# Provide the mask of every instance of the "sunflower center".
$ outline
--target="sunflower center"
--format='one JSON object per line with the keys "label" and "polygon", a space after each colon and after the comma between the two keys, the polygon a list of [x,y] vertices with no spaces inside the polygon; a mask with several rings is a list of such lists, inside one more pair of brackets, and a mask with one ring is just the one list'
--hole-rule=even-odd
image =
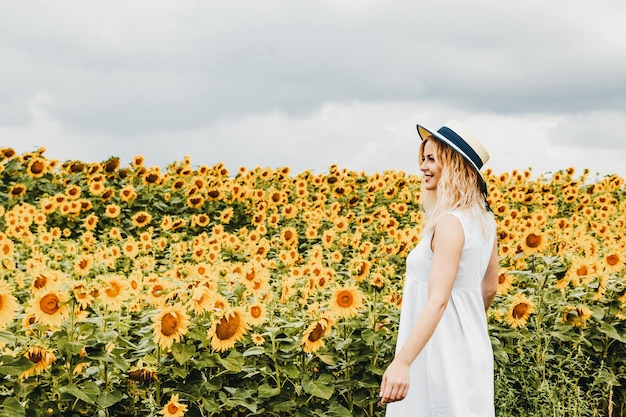
{"label": "sunflower center", "polygon": [[251,316],[254,318],[258,318],[260,317],[262,313],[262,309],[258,306],[253,306],[250,311]]}
{"label": "sunflower center", "polygon": [[179,408],[176,404],[172,404],[172,403],[168,405],[167,409],[168,413],[172,414],[172,415],[176,414]]}
{"label": "sunflower center", "polygon": [[245,275],[246,280],[251,281],[253,281],[256,275],[256,272],[253,270],[250,271],[250,272]]}
{"label": "sunflower center", "polygon": [[526,243],[528,247],[533,248],[539,247],[542,241],[542,237],[531,233],[526,238]]}
{"label": "sunflower center", "polygon": [[159,178],[159,175],[155,173],[151,173],[147,175],[146,174],[145,180],[146,178],[146,182],[150,183],[154,183],[158,182]]}
{"label": "sunflower center", "polygon": [[324,330],[320,323],[317,323],[316,327],[312,330],[307,339],[311,342],[315,342],[319,340],[323,336],[324,332]]}
{"label": "sunflower center", "polygon": [[31,166],[30,170],[32,173],[37,175],[42,173],[43,172],[45,168],[43,163],[40,161],[35,161]]}
{"label": "sunflower center", "polygon": [[579,276],[587,276],[589,272],[587,266],[582,266],[576,270],[576,274]]}
{"label": "sunflower center", "polygon": [[30,361],[36,364],[42,361],[43,357],[41,351],[37,351],[33,352],[29,352],[27,356]]}
{"label": "sunflower center", "polygon": [[178,320],[175,316],[170,313],[166,313],[163,317],[161,321],[161,332],[165,337],[173,335],[176,331],[178,326]]}
{"label": "sunflower center", "polygon": [[10,194],[14,196],[19,196],[23,193],[25,192],[25,187],[21,185],[17,185],[19,186],[16,186],[10,190]]}
{"label": "sunflower center", "polygon": [[613,254],[608,256],[607,256],[606,260],[608,265],[613,266],[617,265],[619,262],[619,258],[617,255]]}
{"label": "sunflower center", "polygon": [[47,294],[40,300],[40,307],[43,312],[47,314],[52,315],[56,313],[59,309],[59,303],[60,301],[56,294]]}
{"label": "sunflower center", "polygon": [[39,275],[35,280],[33,284],[34,287],[38,289],[45,287],[47,280],[47,278],[43,275]]}
{"label": "sunflower center", "polygon": [[345,308],[351,307],[353,305],[354,301],[353,294],[349,291],[345,291],[345,290],[340,292],[337,296],[337,303],[340,307]]}
{"label": "sunflower center", "polygon": [[498,281],[499,284],[503,284],[506,280],[506,275],[504,274],[499,274]]}
{"label": "sunflower center", "polygon": [[112,298],[117,296],[120,294],[121,290],[119,284],[118,284],[114,282],[112,283],[110,283],[110,285],[105,292],[106,292],[107,295]]}
{"label": "sunflower center", "polygon": [[234,336],[237,332],[241,324],[241,320],[238,314],[234,314],[234,315],[228,318],[226,317],[222,317],[216,327],[216,333],[217,337],[221,340],[227,340]]}
{"label": "sunflower center", "polygon": [[528,305],[525,303],[518,303],[514,308],[512,312],[512,316],[516,319],[520,319],[524,317],[526,314],[528,310]]}

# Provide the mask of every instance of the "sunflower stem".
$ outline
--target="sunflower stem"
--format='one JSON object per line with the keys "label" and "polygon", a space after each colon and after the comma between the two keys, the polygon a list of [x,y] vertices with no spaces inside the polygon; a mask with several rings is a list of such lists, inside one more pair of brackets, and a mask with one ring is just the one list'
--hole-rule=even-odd
{"label": "sunflower stem", "polygon": [[276,379],[277,387],[282,389],[281,379],[280,374],[280,369],[276,356],[277,349],[276,347],[275,338],[273,332],[271,333],[272,349],[272,358],[274,363],[274,367],[276,375]]}
{"label": "sunflower stem", "polygon": [[[157,378],[155,383],[156,387],[156,401],[159,406],[161,405],[161,387],[160,380]],[[161,348],[159,344],[157,347],[157,364],[160,365],[161,363]]]}

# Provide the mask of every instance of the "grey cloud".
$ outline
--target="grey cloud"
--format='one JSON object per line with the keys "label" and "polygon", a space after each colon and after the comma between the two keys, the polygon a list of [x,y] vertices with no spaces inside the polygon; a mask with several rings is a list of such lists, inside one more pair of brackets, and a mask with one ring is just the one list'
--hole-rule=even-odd
{"label": "grey cloud", "polygon": [[38,93],[50,95],[46,110],[69,127],[84,131],[95,130],[113,135],[139,134],[153,131],[191,129],[250,114],[277,111],[296,116],[310,114],[326,102],[436,101],[478,111],[515,114],[584,112],[594,109],[624,108],[626,92],[625,36],[615,36],[615,27],[626,11],[624,3],[613,0],[600,4],[583,1],[518,3],[486,1],[456,3],[384,2],[341,8],[330,2],[231,3],[111,2],[72,2],[38,3],[47,13],[33,13],[33,6],[19,4],[0,16],[2,64],[11,64],[11,74],[0,86],[5,98],[0,104],[0,123],[23,124],[29,117],[29,104]]}

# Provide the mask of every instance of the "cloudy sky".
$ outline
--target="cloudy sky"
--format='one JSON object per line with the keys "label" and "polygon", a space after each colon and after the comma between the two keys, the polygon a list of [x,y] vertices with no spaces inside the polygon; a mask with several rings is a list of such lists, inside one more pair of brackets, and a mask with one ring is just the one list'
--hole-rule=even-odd
{"label": "cloudy sky", "polygon": [[531,168],[536,175],[574,167],[602,175],[616,173],[626,178],[626,2],[622,0],[565,0],[506,2],[498,0],[435,1],[329,0],[169,1],[165,0],[6,1],[0,16],[0,144],[22,153],[46,146],[49,158],[102,161],[117,155],[127,164],[135,154],[145,155],[147,165],[163,166],[189,155],[194,165],[224,163],[233,172],[241,166],[291,167],[294,173],[309,169],[324,173],[332,163],[351,170],[375,172],[396,168],[417,174],[417,122],[436,129],[451,118],[468,125],[489,149],[492,159],[485,165],[499,172]]}

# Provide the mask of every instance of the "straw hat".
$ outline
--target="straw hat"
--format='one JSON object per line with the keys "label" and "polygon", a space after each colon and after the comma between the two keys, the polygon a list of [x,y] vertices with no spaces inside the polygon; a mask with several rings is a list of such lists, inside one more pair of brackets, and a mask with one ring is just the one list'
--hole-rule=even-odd
{"label": "straw hat", "polygon": [[468,161],[472,164],[483,180],[480,170],[489,158],[489,153],[479,140],[471,134],[467,127],[454,120],[450,120],[446,124],[436,131],[428,129],[421,125],[417,125],[418,133],[423,141],[428,137],[431,136],[445,143],[459,153]]}

